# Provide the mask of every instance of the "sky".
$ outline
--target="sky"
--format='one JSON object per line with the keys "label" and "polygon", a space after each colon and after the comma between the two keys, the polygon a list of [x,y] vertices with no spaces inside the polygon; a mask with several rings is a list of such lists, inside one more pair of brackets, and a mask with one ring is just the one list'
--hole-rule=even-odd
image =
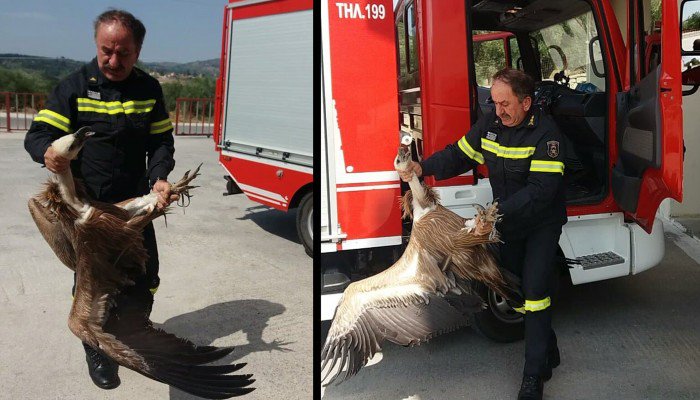
{"label": "sky", "polygon": [[149,62],[160,61],[186,62],[216,58],[220,57],[223,13],[227,0],[0,0],[0,53],[14,53],[50,57],[64,57],[82,61],[89,61],[95,56],[96,50],[93,38],[93,22],[96,16],[109,8],[119,8],[131,12],[144,23],[147,31],[140,57],[141,61]]}

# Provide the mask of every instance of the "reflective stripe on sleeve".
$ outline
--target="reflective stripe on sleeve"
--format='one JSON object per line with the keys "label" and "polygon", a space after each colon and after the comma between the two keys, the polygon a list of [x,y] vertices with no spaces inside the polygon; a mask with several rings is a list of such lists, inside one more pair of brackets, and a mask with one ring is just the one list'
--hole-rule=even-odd
{"label": "reflective stripe on sleeve", "polygon": [[70,132],[70,120],[62,115],[50,110],[45,109],[40,111],[34,119],[33,121],[44,122],[65,132],[68,133]]}
{"label": "reflective stripe on sleeve", "polygon": [[484,160],[483,155],[479,152],[473,149],[467,141],[464,135],[458,142],[459,148],[469,157],[475,161],[480,164],[484,164]]}
{"label": "reflective stripe on sleeve", "polygon": [[151,288],[149,289],[152,294],[155,295],[158,289],[158,286],[154,287],[156,288]]}
{"label": "reflective stripe on sleeve", "polygon": [[545,298],[540,300],[525,300],[524,310],[532,312],[536,311],[540,311],[548,308],[551,304],[551,300],[549,296]]}
{"label": "reflective stripe on sleeve", "polygon": [[172,124],[170,118],[166,118],[166,119],[151,124],[150,131],[151,134],[156,134],[165,132],[171,129],[172,129]]}
{"label": "reflective stripe on sleeve", "polygon": [[127,101],[123,103],[119,101],[106,102],[85,98],[77,98],[78,112],[90,112],[103,113],[112,115],[122,113],[126,114],[139,113],[146,113],[151,111],[156,103],[156,99],[138,100]]}
{"label": "reflective stripe on sleeve", "polygon": [[555,161],[535,160],[531,160],[530,171],[536,172],[559,173],[564,174],[564,163],[559,161]]}
{"label": "reflective stripe on sleeve", "polygon": [[499,157],[513,159],[522,159],[527,158],[533,155],[535,151],[535,147],[510,147],[502,146],[498,143],[482,137],[481,141],[483,150],[488,151],[494,154]]}

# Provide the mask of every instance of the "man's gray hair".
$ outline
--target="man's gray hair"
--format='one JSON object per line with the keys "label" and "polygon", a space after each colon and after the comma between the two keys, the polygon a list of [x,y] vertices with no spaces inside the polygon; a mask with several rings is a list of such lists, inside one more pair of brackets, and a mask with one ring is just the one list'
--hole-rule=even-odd
{"label": "man's gray hair", "polygon": [[94,22],[94,34],[96,39],[98,29],[101,24],[114,22],[118,22],[132,33],[135,43],[139,49],[141,48],[146,34],[146,29],[142,22],[132,14],[126,11],[117,9],[109,9],[98,16]]}
{"label": "man's gray hair", "polygon": [[534,99],[534,80],[529,75],[522,71],[510,68],[505,68],[493,74],[492,81],[494,82],[498,80],[509,85],[520,101],[522,101],[528,96]]}

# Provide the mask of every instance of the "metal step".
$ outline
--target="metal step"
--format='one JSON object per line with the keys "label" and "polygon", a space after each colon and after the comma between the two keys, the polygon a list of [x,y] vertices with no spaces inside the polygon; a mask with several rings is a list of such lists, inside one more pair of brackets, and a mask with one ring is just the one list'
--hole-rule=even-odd
{"label": "metal step", "polygon": [[613,251],[608,252],[600,253],[577,257],[577,259],[584,270],[592,269],[597,268],[624,263],[625,259]]}

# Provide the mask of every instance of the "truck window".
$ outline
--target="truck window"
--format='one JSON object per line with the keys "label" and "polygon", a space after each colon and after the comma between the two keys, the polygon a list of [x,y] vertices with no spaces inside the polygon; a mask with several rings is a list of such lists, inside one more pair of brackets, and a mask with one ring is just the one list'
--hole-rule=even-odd
{"label": "truck window", "polygon": [[[541,76],[543,81],[555,81],[562,82],[568,79],[568,86],[578,91],[605,92],[605,69],[600,48],[600,42],[595,39],[598,35],[593,15],[590,11],[586,13],[549,27],[531,33],[531,37],[535,39],[540,57]],[[589,53],[589,44],[593,39],[593,58],[598,75],[594,71]]]}
{"label": "truck window", "polygon": [[417,71],[418,67],[418,55],[416,31],[415,4],[411,3],[406,10],[406,26],[408,46],[408,72],[411,73]]}
{"label": "truck window", "polygon": [[477,85],[483,87],[491,87],[491,77],[498,71],[506,66],[505,42],[502,38],[487,40],[480,39],[494,32],[490,31],[474,31],[473,39],[475,72],[476,76]]}
{"label": "truck window", "polygon": [[520,51],[517,40],[514,36],[509,38],[510,63],[509,67],[518,69],[523,71],[522,61]]}
{"label": "truck window", "polygon": [[406,37],[405,22],[405,16],[403,15],[398,19],[396,27],[397,47],[399,71],[398,70],[399,77],[405,77],[407,74]]}

